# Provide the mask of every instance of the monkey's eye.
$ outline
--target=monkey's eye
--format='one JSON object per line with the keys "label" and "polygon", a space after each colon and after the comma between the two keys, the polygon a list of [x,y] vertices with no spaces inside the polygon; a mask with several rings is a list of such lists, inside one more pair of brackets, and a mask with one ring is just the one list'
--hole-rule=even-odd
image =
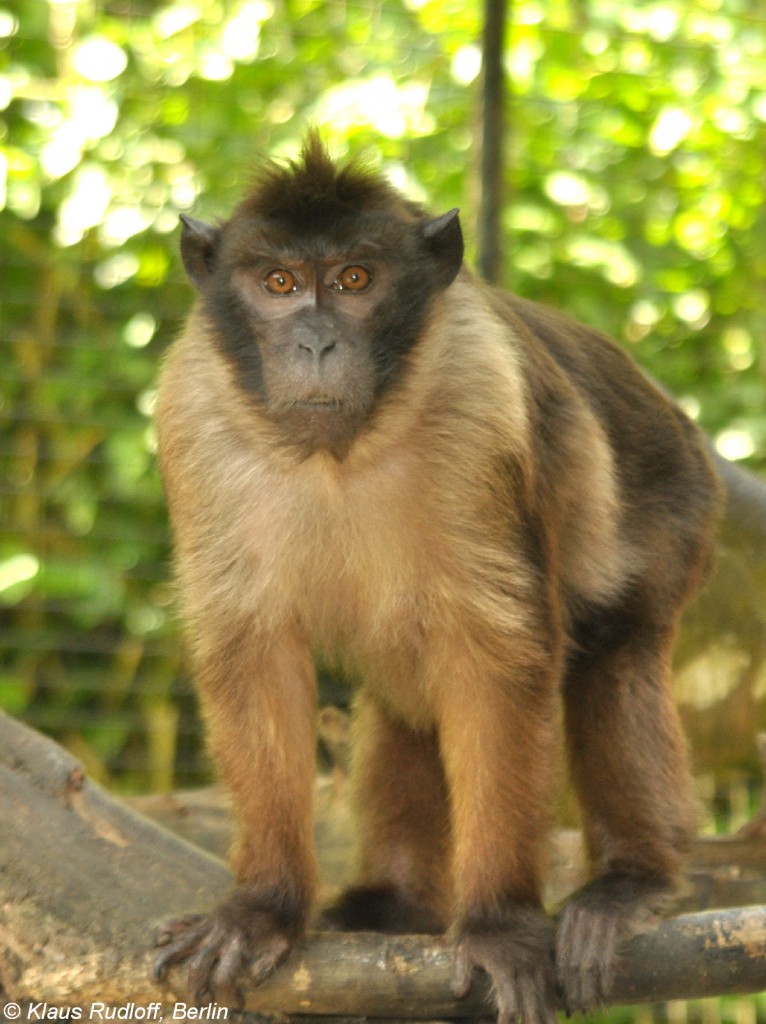
{"label": "monkey's eye", "polygon": [[371,274],[362,266],[352,265],[343,269],[333,282],[333,287],[338,290],[361,291],[368,287],[371,282],[372,278]]}
{"label": "monkey's eye", "polygon": [[293,274],[287,270],[277,269],[268,273],[264,280],[264,286],[266,290],[276,295],[285,295],[297,290],[297,283]]}

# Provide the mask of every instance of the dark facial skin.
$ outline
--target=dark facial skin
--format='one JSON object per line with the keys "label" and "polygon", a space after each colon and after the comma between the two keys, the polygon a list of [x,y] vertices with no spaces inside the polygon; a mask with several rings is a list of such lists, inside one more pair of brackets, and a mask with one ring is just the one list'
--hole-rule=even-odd
{"label": "dark facial skin", "polygon": [[455,277],[462,259],[462,238],[455,210],[439,218],[419,223],[372,215],[337,218],[321,231],[295,233],[287,223],[234,218],[218,230],[191,218],[183,218],[182,254],[189,277],[201,292],[211,320],[220,326],[218,341],[232,364],[240,384],[259,408],[280,430],[280,440],[308,454],[323,448],[342,460],[359,431],[370,421],[380,396],[395,383],[403,367],[403,358],[418,336],[432,297]]}
{"label": "dark facial skin", "polygon": [[363,263],[347,259],[285,260],[265,257],[252,266],[238,269],[233,276],[235,290],[257,325],[264,394],[271,415],[294,443],[311,447],[324,447],[340,455],[370,411],[375,391],[375,368],[365,344],[379,306],[390,290],[392,272],[386,263],[365,258]]}

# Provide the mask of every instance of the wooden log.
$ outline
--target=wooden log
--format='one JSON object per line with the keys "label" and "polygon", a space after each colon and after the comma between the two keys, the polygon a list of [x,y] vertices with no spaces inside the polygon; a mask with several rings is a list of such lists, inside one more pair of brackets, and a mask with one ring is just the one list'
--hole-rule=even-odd
{"label": "wooden log", "polygon": [[0,990],[8,997],[77,1003],[84,992],[91,998],[120,1000],[146,969],[152,922],[187,913],[191,907],[209,908],[230,889],[231,877],[223,862],[188,844],[108,795],[102,788],[86,778],[79,762],[48,739],[0,712]]}
{"label": "wooden log", "polygon": [[[413,936],[394,937],[368,934],[315,933],[292,955],[281,969],[261,986],[245,991],[245,1009],[259,1014],[423,1019],[487,1017],[488,986],[484,977],[477,974],[471,995],[459,1003],[449,996],[453,959],[449,948],[433,938]],[[683,916],[663,922],[658,929],[638,937],[625,947],[609,1004],[652,1002],[758,992],[766,988],[766,907],[758,907]],[[88,1006],[103,1000],[112,1005],[149,1005],[160,1000],[164,1006],[189,1005],[183,969],[172,969],[168,982],[160,989],[149,979],[150,954],[136,950],[117,959],[111,946],[103,946],[100,955],[80,965],[69,960],[40,969],[28,969],[17,987],[7,992],[14,999],[45,999],[52,1005]],[[212,998],[209,1007],[218,1006]]]}
{"label": "wooden log", "polygon": [[[428,1018],[426,1019],[486,1016],[488,991],[486,979],[477,975],[470,997],[459,1003],[448,997],[453,963],[451,951],[440,942],[419,937],[389,937],[374,935],[351,935],[343,937],[321,933],[289,960],[282,978],[275,976],[262,987],[247,994],[247,1008],[264,1012]],[[626,948],[615,980],[611,1003],[633,1003],[696,998],[720,994],[756,992],[766,988],[766,908],[758,907],[683,916],[663,922],[658,929],[635,938]]]}

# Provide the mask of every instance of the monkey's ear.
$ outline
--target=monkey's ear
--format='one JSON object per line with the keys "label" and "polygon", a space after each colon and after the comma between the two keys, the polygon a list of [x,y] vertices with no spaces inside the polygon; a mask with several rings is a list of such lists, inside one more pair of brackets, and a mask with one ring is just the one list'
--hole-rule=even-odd
{"label": "monkey's ear", "polygon": [[455,278],[462,264],[464,251],[463,237],[458,215],[460,210],[454,209],[426,223],[422,229],[422,236],[429,251],[436,261],[441,271],[441,281],[444,287],[448,286]]}
{"label": "monkey's ear", "polygon": [[204,222],[182,214],[180,218],[182,225],[182,233],[180,247],[184,266],[192,283],[197,289],[201,289],[210,275],[214,256],[220,237],[220,230]]}

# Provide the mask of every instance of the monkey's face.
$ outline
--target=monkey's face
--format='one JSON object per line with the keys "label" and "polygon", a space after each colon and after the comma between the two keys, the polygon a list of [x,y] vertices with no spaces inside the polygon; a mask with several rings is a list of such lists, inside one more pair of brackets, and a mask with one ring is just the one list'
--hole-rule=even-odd
{"label": "monkey's face", "polygon": [[281,218],[250,218],[237,214],[219,229],[183,217],[182,253],[188,274],[203,295],[203,308],[213,328],[213,337],[235,370],[235,379],[258,409],[278,426],[282,440],[308,453],[323,448],[342,459],[360,430],[373,419],[378,400],[399,379],[407,352],[416,344],[432,297],[454,280],[462,260],[462,238],[455,210],[435,220],[364,214],[314,218],[304,225]]}
{"label": "monkey's face", "polygon": [[240,379],[255,393],[262,409],[281,427],[285,440],[310,451],[321,446],[341,455],[374,408],[382,369],[374,359],[375,337],[385,318],[385,305],[391,298],[394,284],[391,268],[373,249],[362,248],[347,254],[338,253],[326,258],[298,258],[284,251],[265,254],[236,267],[231,278],[236,305],[227,325],[230,332],[235,317],[252,341],[249,358],[241,347],[237,359]]}

